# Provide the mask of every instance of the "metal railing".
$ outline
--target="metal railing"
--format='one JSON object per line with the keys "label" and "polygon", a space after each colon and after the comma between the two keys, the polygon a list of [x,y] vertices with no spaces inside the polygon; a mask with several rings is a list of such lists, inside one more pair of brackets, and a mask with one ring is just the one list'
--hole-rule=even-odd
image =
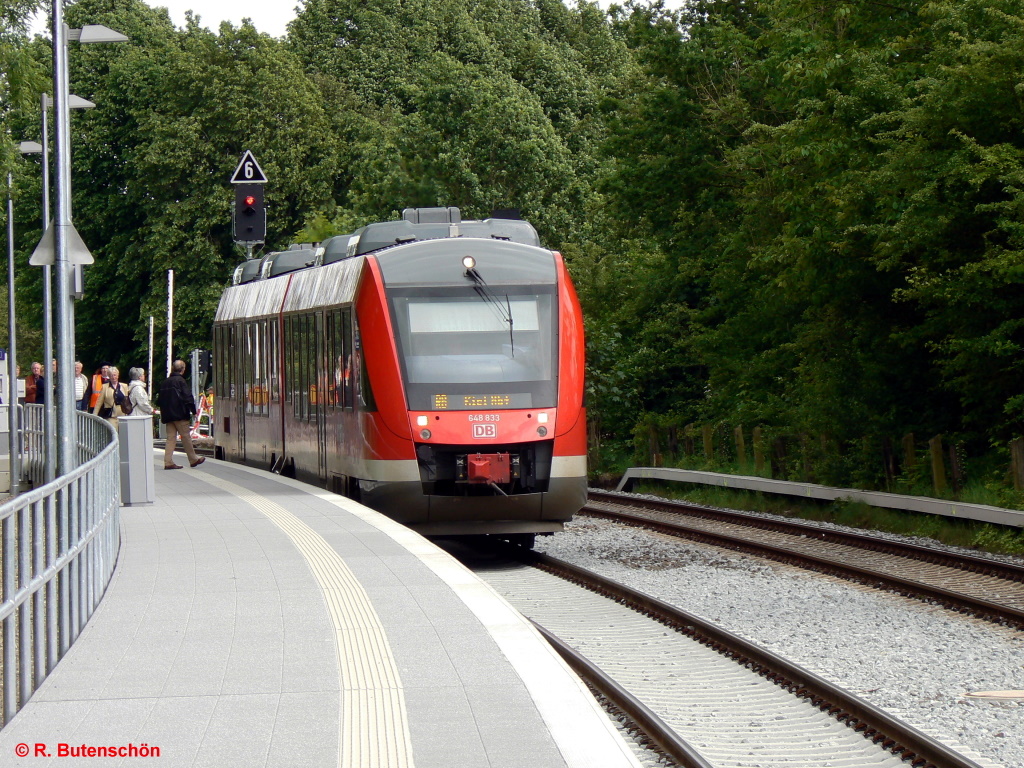
{"label": "metal railing", "polygon": [[[98,604],[113,572],[119,549],[120,468],[115,429],[104,420],[87,413],[76,413],[78,468],[48,484],[20,494],[0,506],[0,551],[2,558],[2,600],[0,604],[2,703],[1,728],[20,710],[76,640]],[[43,451],[42,406],[26,405],[23,411],[23,459],[26,478],[41,477]]]}
{"label": "metal railing", "polygon": [[625,472],[616,490],[620,491],[629,490],[636,480],[649,479],[708,485],[822,500],[835,500],[840,499],[858,501],[872,506],[973,520],[1020,528],[1024,526],[1024,511],[978,504],[847,488],[836,488],[807,483],[750,476],[733,475],[713,472],[660,467],[632,467]]}

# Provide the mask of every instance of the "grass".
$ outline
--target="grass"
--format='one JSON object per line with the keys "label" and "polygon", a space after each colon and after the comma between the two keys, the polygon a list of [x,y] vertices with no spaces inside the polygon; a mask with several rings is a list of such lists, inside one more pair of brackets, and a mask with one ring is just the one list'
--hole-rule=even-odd
{"label": "grass", "polygon": [[645,481],[634,485],[633,492],[650,494],[704,505],[770,513],[793,518],[830,522],[855,528],[930,538],[948,545],[963,547],[991,553],[1024,556],[1024,530],[981,522],[876,507],[859,502],[845,501],[822,502],[757,492],[681,483]]}

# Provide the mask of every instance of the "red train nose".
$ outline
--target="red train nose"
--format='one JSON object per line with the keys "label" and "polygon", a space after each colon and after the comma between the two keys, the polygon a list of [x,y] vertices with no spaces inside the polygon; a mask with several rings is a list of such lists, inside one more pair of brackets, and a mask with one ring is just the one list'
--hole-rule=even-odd
{"label": "red train nose", "polygon": [[468,479],[469,483],[509,483],[511,478],[510,460],[509,453],[483,454],[477,454],[467,456]]}

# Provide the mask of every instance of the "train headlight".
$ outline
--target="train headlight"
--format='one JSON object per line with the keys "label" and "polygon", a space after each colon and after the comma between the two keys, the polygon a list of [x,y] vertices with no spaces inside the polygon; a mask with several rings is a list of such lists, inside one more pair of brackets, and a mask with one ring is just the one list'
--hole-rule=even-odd
{"label": "train headlight", "polygon": [[538,414],[538,423],[544,424],[548,422],[549,415],[543,412]]}
{"label": "train headlight", "polygon": [[462,262],[463,266],[468,270],[472,270],[475,268],[476,264],[475,258],[469,255],[463,257]]}
{"label": "train headlight", "polygon": [[425,429],[421,430],[420,435],[421,439],[426,440],[430,439],[431,435],[431,433],[428,429]]}
{"label": "train headlight", "polygon": [[424,415],[417,416],[417,425],[421,427],[427,426],[429,422],[429,417]]}
{"label": "train headlight", "polygon": [[541,426],[537,428],[537,432],[539,436],[543,437],[547,435],[548,431],[546,427],[542,426]]}

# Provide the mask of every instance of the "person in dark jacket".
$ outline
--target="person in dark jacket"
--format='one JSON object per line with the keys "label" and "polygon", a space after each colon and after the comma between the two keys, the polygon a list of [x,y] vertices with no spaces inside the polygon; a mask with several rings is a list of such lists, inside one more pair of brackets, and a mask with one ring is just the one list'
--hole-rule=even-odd
{"label": "person in dark jacket", "polygon": [[172,365],[172,374],[162,383],[157,401],[161,412],[161,421],[166,427],[165,469],[170,470],[183,468],[175,463],[173,456],[178,436],[180,436],[191,467],[196,467],[204,462],[205,458],[197,455],[193,446],[190,435],[191,421],[197,411],[193,396],[184,375],[186,364],[181,360],[175,360]]}

